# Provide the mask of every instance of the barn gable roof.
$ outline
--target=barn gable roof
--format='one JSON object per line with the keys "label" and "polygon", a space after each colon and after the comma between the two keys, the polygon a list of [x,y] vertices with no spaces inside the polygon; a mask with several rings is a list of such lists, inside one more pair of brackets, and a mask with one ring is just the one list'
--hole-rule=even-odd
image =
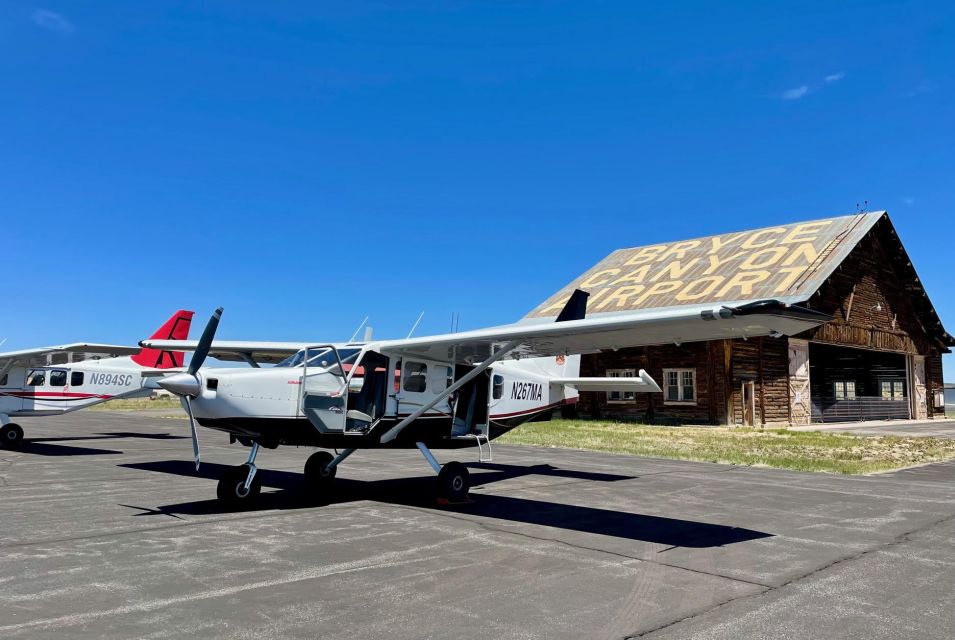
{"label": "barn gable roof", "polygon": [[944,330],[885,211],[879,211],[776,226],[673,242],[616,250],[526,315],[525,321],[539,321],[556,316],[572,292],[578,288],[589,292],[588,314],[621,313],[688,305],[711,304],[736,305],[756,300],[775,299],[788,304],[804,303],[812,297],[867,234],[883,222],[898,245],[898,267],[921,302],[919,306],[937,339],[951,346],[955,341]]}

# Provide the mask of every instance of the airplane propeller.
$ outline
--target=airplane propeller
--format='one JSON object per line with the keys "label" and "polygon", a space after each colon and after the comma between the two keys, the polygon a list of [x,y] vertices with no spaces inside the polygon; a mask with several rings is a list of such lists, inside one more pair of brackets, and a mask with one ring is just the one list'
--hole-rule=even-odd
{"label": "airplane propeller", "polygon": [[189,418],[195,464],[197,472],[200,467],[200,451],[196,424],[191,404],[191,400],[199,395],[201,391],[201,383],[197,374],[208,355],[224,309],[220,306],[215,311],[205,327],[186,371],[165,377],[156,382],[159,386],[180,397]]}

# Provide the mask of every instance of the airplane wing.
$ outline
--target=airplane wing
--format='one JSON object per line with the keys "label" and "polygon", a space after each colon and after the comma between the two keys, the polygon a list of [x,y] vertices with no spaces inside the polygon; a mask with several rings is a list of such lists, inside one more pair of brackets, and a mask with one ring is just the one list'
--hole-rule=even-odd
{"label": "airplane wing", "polygon": [[503,357],[507,359],[590,353],[628,347],[765,336],[795,335],[831,320],[829,315],[798,306],[790,306],[774,300],[766,300],[734,307],[690,306],[593,317],[560,322],[522,323],[453,334],[380,342],[377,347],[384,352],[440,360],[452,359],[473,363],[482,362],[507,344],[512,349]]}
{"label": "airplane wing", "polygon": [[91,343],[73,343],[61,345],[44,347],[0,353],[0,364],[7,364],[11,362],[25,362],[37,357],[53,353],[71,352],[76,353],[109,354],[113,356],[134,355],[140,353],[140,347]]}
{"label": "airplane wing", "polygon": [[[787,305],[772,299],[734,307],[689,306],[595,317],[559,322],[521,323],[472,331],[375,343],[375,348],[383,352],[440,360],[475,363],[482,361],[506,344],[517,342],[504,359],[590,353],[627,347],[749,337],[793,335],[832,320],[829,315],[801,307]],[[293,342],[213,341],[208,355],[220,360],[265,363],[276,363],[315,343]],[[141,346],[161,350],[194,351],[199,341],[142,340]]]}
{"label": "airplane wing", "polygon": [[[213,341],[208,355],[219,360],[228,361],[266,363],[273,364],[279,362],[307,347],[314,346],[314,343],[295,342],[219,341]],[[166,351],[196,351],[198,340],[179,341],[173,340],[157,340],[147,339],[139,343],[143,347]]]}

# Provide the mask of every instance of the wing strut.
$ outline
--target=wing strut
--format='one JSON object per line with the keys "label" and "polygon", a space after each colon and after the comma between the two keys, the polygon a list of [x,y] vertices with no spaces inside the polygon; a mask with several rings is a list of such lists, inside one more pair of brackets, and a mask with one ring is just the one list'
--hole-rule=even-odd
{"label": "wing strut", "polygon": [[513,340],[503,346],[469,372],[421,407],[402,420],[383,435],[379,441],[383,444],[393,441],[405,427],[470,381],[508,353],[521,344],[521,340]]}

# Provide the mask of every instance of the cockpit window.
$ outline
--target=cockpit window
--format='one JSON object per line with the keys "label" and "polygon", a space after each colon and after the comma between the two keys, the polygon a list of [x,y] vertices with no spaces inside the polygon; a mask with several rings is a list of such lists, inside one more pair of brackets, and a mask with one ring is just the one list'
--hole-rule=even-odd
{"label": "cockpit window", "polygon": [[30,372],[27,381],[27,386],[35,386],[33,387],[42,386],[45,384],[46,375],[44,370],[35,370]]}
{"label": "cockpit window", "polygon": [[[328,348],[308,349],[308,367],[325,367],[337,364],[335,356],[331,349]],[[275,365],[275,367],[301,367],[305,358],[305,350],[301,350]],[[361,349],[340,349],[338,352],[343,364],[354,360]]]}

